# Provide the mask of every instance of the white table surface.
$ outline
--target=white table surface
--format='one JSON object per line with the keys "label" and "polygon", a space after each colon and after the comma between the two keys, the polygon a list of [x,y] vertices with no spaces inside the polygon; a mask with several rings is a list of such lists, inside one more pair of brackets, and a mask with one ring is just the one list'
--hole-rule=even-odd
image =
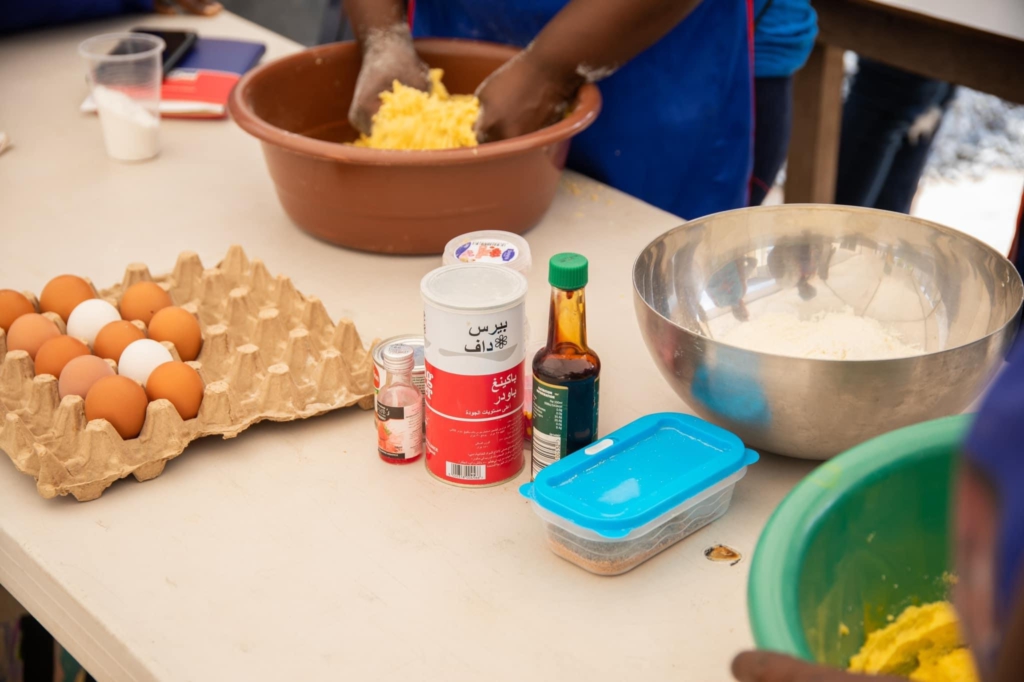
{"label": "white table surface", "polygon": [[881,5],[886,5],[986,32],[1024,41],[1024,3],[1020,0],[869,0]]}
{"label": "white table surface", "polygon": [[[473,492],[431,480],[421,466],[392,468],[377,460],[371,414],[353,409],[302,422],[258,425],[233,441],[199,440],[152,482],[120,481],[93,503],[40,499],[31,480],[0,457],[0,581],[102,682],[117,680],[213,681],[240,680],[586,680],[727,680],[730,656],[751,644],[744,594],[752,550],[769,513],[812,464],[770,457],[750,469],[727,516],[624,577],[593,577],[549,553],[539,522],[516,491],[518,483]],[[104,285],[120,280],[125,264],[141,260],[156,273],[170,270],[179,250],[196,250],[210,266],[235,242],[324,301],[332,317],[352,317],[366,340],[420,329],[419,280],[440,258],[388,258],[349,252],[316,241],[293,227],[278,205],[256,141],[229,122],[163,121],[164,153],[154,162],[127,166],[105,158],[98,121],[76,111],[86,89],[76,47],[81,38],[138,24],[134,18],[4,38],[0,43],[0,124],[15,146],[0,158],[0,286],[38,291],[52,276],[69,271]],[[685,409],[658,373],[641,340],[632,309],[629,266],[643,245],[680,220],[591,181],[569,175],[547,217],[528,236],[538,263],[560,250],[580,250],[593,261],[589,305],[591,342],[603,358],[602,433],[650,412]],[[212,20],[146,17],[146,25],[193,26],[205,35],[263,40],[272,59],[299,46],[229,14]],[[545,267],[536,266],[530,278],[529,316],[538,321],[546,317]],[[736,567],[708,562],[702,550],[723,541],[745,554]]]}

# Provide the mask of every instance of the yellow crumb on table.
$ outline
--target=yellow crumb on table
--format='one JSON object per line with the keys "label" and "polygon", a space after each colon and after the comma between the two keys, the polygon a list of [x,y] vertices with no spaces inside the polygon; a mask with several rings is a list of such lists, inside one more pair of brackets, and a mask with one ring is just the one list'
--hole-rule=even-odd
{"label": "yellow crumb on table", "polygon": [[478,145],[474,127],[480,112],[479,99],[472,95],[450,95],[442,82],[443,70],[433,68],[430,72],[433,91],[429,94],[394,81],[392,90],[380,93],[381,107],[373,117],[371,135],[362,135],[353,144],[360,147],[395,150],[435,150],[471,147]]}
{"label": "yellow crumb on table", "polygon": [[955,611],[948,602],[938,602],[918,607],[912,606],[907,608],[889,625],[870,634],[861,651],[850,660],[849,671],[904,676],[916,682],[977,682],[978,678],[974,667],[973,660],[960,635]]}

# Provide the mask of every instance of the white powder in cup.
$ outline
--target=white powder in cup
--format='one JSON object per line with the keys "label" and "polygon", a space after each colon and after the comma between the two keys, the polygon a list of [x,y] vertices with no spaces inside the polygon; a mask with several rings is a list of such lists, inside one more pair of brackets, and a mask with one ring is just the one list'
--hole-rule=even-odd
{"label": "white powder in cup", "polygon": [[159,118],[142,105],[123,92],[98,85],[93,90],[93,97],[98,110],[108,155],[116,160],[135,161],[150,159],[159,153]]}

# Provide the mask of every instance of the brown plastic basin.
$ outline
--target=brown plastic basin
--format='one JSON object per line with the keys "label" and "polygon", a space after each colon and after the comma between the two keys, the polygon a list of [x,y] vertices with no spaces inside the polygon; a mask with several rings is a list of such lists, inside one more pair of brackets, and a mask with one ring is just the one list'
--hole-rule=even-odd
{"label": "brown plastic basin", "polygon": [[[231,115],[243,129],[261,141],[272,180],[285,211],[299,227],[324,240],[355,249],[392,254],[438,254],[450,239],[468,231],[492,229],[523,233],[538,222],[552,202],[567,155],[570,138],[590,126],[602,106],[598,89],[590,84],[582,88],[572,113],[561,122],[531,134],[467,149],[436,151],[389,151],[358,148],[343,144],[357,137],[346,118],[361,60],[355,43],[338,43],[309,49],[255,69],[240,80],[228,101]],[[417,51],[428,64],[445,70],[445,83],[452,93],[471,93],[492,72],[518,52],[514,48],[482,42],[432,39],[417,41]]]}

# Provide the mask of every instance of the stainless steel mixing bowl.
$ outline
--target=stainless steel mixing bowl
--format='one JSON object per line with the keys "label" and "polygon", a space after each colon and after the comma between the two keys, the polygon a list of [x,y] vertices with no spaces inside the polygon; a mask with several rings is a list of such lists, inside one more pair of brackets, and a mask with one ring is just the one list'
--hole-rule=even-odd
{"label": "stainless steel mixing bowl", "polygon": [[[874,436],[910,424],[963,411],[977,398],[1003,360],[1016,334],[1024,295],[1024,285],[1011,263],[988,246],[955,230],[900,214],[831,205],[790,205],[729,211],[693,221],[665,233],[644,249],[633,267],[636,314],[648,348],[670,385],[697,414],[738,434],[750,447],[807,459],[826,459]],[[922,353],[911,357],[871,360],[808,359],[745,350],[716,340],[737,325],[779,309],[799,311],[800,316],[845,311],[876,320]]]}

